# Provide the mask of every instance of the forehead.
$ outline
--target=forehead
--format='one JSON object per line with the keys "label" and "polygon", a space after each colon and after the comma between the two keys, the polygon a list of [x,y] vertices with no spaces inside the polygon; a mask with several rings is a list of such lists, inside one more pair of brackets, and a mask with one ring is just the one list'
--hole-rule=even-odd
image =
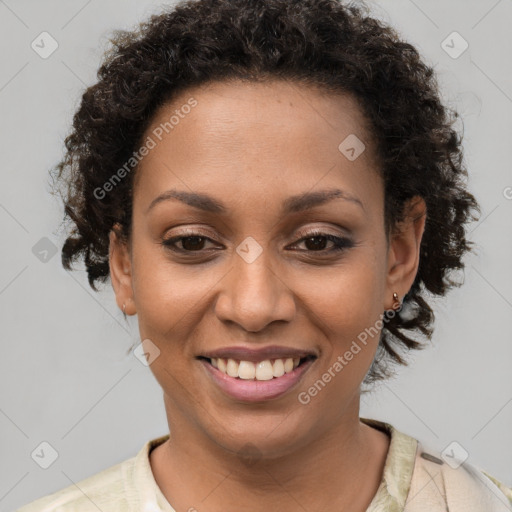
{"label": "forehead", "polygon": [[356,196],[371,196],[380,193],[380,180],[374,160],[372,142],[368,137],[367,122],[355,98],[346,94],[332,94],[320,89],[289,82],[279,81],[259,83],[235,81],[231,82],[217,82],[186,90],[158,110],[142,140],[152,140],[152,148],[138,165],[134,202],[148,206],[157,194],[169,189],[208,192],[219,197],[235,199],[254,196],[255,192],[267,202],[282,201],[287,197],[318,188],[339,187]]}

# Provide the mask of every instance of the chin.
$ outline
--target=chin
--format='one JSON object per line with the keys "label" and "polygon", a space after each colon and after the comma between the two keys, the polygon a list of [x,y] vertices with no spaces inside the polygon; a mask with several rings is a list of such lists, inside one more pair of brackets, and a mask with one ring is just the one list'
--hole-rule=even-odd
{"label": "chin", "polygon": [[[241,456],[274,459],[291,453],[311,443],[312,433],[316,430],[315,425],[307,425],[303,417],[299,417],[296,411],[288,411],[277,415],[275,411],[266,413],[261,410],[257,412],[236,413],[227,421],[217,421],[209,427],[214,427],[214,431],[209,431],[208,436],[224,449]],[[223,415],[225,419],[229,415]]]}

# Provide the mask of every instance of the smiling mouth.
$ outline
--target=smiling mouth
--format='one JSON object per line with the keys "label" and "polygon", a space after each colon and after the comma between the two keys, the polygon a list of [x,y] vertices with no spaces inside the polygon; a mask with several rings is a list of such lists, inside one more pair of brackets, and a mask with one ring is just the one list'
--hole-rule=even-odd
{"label": "smiling mouth", "polygon": [[292,373],[295,369],[309,361],[317,358],[311,355],[304,357],[267,359],[259,361],[254,361],[240,360],[229,358],[211,358],[200,356],[199,359],[204,360],[220,372],[230,377],[242,380],[268,381],[278,379],[286,374]]}

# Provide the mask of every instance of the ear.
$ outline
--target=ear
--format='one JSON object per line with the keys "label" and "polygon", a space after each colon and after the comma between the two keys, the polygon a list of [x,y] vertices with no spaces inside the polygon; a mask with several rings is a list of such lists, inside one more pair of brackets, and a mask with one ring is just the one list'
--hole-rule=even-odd
{"label": "ear", "polygon": [[109,262],[111,281],[116,297],[117,306],[128,315],[132,315],[136,313],[135,306],[133,299],[132,276],[132,269],[130,253],[128,244],[121,236],[120,226],[116,223],[110,232],[109,237]]}
{"label": "ear", "polygon": [[[420,251],[421,242],[425,226],[426,216],[426,205],[424,200],[419,196],[415,196],[406,203],[405,207],[405,219],[396,226],[390,238],[390,242],[388,251],[387,290],[386,296],[393,303],[392,295],[395,291],[398,295],[400,302],[405,294],[410,290],[416,276],[419,265]],[[384,309],[392,309],[392,305]]]}

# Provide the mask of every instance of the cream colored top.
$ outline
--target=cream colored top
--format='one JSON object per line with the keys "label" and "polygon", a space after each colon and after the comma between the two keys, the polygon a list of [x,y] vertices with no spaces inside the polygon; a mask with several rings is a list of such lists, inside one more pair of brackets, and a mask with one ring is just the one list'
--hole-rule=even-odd
{"label": "cream colored top", "polygon": [[[417,440],[397,430],[389,424],[375,420],[360,418],[364,423],[388,433],[391,439],[381,483],[366,512],[470,512],[499,512],[512,511],[512,491],[497,480],[465,462],[456,469],[452,468],[456,464],[449,460],[443,461],[441,455],[432,451],[425,451]],[[149,454],[152,449],[168,439],[169,434],[147,442],[136,456],[104,470],[77,483],[50,495],[38,499],[20,508],[17,512],[112,512],[175,512],[158,487],[151,470]]]}

